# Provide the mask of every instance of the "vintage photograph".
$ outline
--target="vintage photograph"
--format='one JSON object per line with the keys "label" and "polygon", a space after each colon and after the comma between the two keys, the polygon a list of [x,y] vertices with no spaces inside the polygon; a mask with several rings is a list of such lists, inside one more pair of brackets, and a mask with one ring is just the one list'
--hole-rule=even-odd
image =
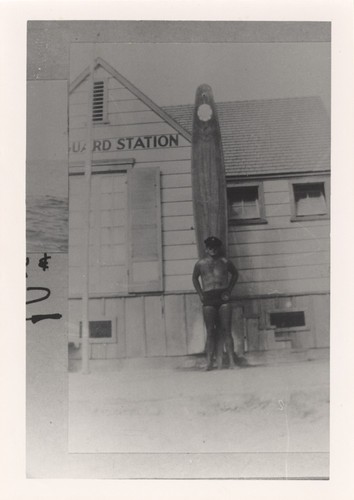
{"label": "vintage photograph", "polygon": [[[67,142],[66,157],[48,155],[42,167],[52,172],[46,184],[38,182],[38,160],[29,164],[27,187],[27,242],[37,260],[62,283],[61,296],[66,305],[59,311],[62,318],[37,319],[42,330],[65,324],[68,374],[67,427],[67,452],[73,456],[105,455],[186,457],[183,471],[155,469],[153,477],[211,477],[207,471],[200,476],[188,465],[210,455],[219,465],[218,478],[329,479],[330,229],[331,23],[297,23],[294,31],[281,23],[262,38],[259,29],[268,30],[267,23],[225,23],[225,30],[243,28],[239,41],[138,42],[104,41],[106,22],[100,22],[95,37],[71,37],[68,46],[68,80],[53,87],[40,88],[34,83],[31,116],[34,123],[37,113],[46,114],[53,124],[31,142],[36,156],[39,139],[45,149],[47,140],[55,146],[58,135]],[[244,465],[228,467],[228,457],[247,457],[252,473]],[[79,21],[83,33],[92,27],[88,21]],[[37,282],[44,276],[43,267],[36,269]],[[131,477],[151,477],[136,469]],[[58,165],[66,181],[57,181]],[[67,107],[61,105],[65,93]]]}
{"label": "vintage photograph", "polygon": [[[163,452],[167,453],[328,451],[328,409],[330,165],[330,44],[283,43],[261,44],[72,44],[70,47],[69,128],[69,450],[75,452]],[[88,287],[88,339],[83,337],[83,287]],[[89,210],[86,204],[89,183]]]}

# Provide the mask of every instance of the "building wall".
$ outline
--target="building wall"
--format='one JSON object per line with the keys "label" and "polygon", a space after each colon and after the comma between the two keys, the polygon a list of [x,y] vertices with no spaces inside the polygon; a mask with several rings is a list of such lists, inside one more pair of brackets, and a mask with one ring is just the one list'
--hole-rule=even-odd
{"label": "building wall", "polygon": [[[96,299],[92,299],[90,305],[90,320],[110,319],[115,326],[113,342],[90,342],[90,355],[92,359],[114,359],[134,357],[177,356],[204,352],[205,332],[199,298],[194,294],[164,294],[156,296],[148,296]],[[329,294],[286,296],[271,298],[252,298],[233,301],[232,332],[237,355],[255,351],[280,350],[299,350],[329,347]],[[306,327],[292,330],[282,337],[277,337],[275,330],[267,325],[267,313],[277,311],[291,311],[304,310],[306,317]],[[71,300],[69,304],[69,317],[71,321],[69,341],[77,346],[71,350],[71,357],[79,359],[81,355],[79,340],[79,324],[81,316],[81,300]]]}
{"label": "building wall", "polygon": [[[240,301],[238,305],[242,307],[242,316],[243,322],[234,323],[234,338],[239,340],[237,344],[239,353],[245,352],[275,350],[300,350],[318,348],[326,348],[330,346],[329,329],[329,294],[313,294],[279,296],[266,298],[248,299]],[[293,328],[277,334],[276,330],[270,326],[267,318],[270,312],[280,312],[305,311],[306,326],[299,328]],[[243,334],[243,342],[239,341]]]}
{"label": "building wall", "polygon": [[[329,292],[329,247],[330,241],[329,220],[305,220],[298,222],[291,222],[291,206],[290,193],[291,187],[288,179],[263,180],[265,214],[266,224],[239,226],[230,226],[229,239],[229,255],[234,261],[240,273],[240,277],[236,292],[238,296],[245,296],[275,294],[288,294]],[[296,179],[302,181],[306,181],[306,177],[302,176]],[[328,178],[326,176],[319,176],[319,180]]]}
{"label": "building wall", "polygon": [[[199,298],[194,294],[191,276],[197,257],[194,229],[191,182],[191,144],[179,134],[179,147],[114,151],[93,151],[93,162],[131,162],[132,167],[159,167],[161,175],[161,213],[163,293],[129,294],[128,279],[129,258],[127,191],[127,175],[123,167],[117,172],[93,175],[91,227],[91,291],[93,298],[90,303],[91,319],[111,318],[116,326],[116,342],[91,342],[91,357],[96,358],[109,358],[191,354],[203,351],[205,335]],[[230,226],[229,237],[229,255],[240,272],[239,281],[234,290],[233,334],[238,352],[267,349],[324,347],[329,345],[328,323],[329,261],[329,220],[310,220],[291,223],[291,201],[289,179],[274,179],[263,179],[264,205],[266,224]],[[154,111],[101,68],[96,75],[108,79],[108,114],[109,124],[94,125],[94,139],[166,134],[178,133]],[[70,175],[70,244],[69,259],[70,281],[70,339],[77,342],[79,337],[81,274],[80,228],[82,228],[82,201],[83,177]],[[85,81],[70,94],[70,143],[81,144],[85,143],[88,88]],[[266,327],[266,317],[269,311],[290,311],[297,309],[306,310],[307,328],[291,332],[287,340],[275,339],[274,329]],[[74,152],[73,147],[70,152],[70,169],[85,162],[85,152]]]}
{"label": "building wall", "polygon": [[[167,295],[163,294],[155,296],[141,295],[143,296],[99,299],[91,299],[90,304],[90,320],[99,320],[108,319],[112,321],[115,329],[113,342],[90,342],[91,358],[96,359],[104,359],[136,357],[174,356],[198,353],[204,351],[205,332],[199,298],[194,294],[175,294]],[[71,300],[69,304],[69,316],[71,320],[69,341],[77,344],[77,348],[74,352],[77,358],[82,354],[79,348],[79,325],[81,314],[81,300]]]}
{"label": "building wall", "polygon": [[[118,151],[110,152],[93,152],[93,161],[121,161],[133,158],[135,167],[159,167],[161,175],[162,242],[164,287],[165,291],[179,291],[192,290],[191,276],[187,274],[192,260],[196,261],[197,255],[194,235],[190,168],[191,148],[190,143],[179,134],[179,146],[174,148]],[[108,102],[108,111],[109,125],[94,125],[94,139],[112,138],[160,134],[176,134],[177,132],[130,92],[122,87],[113,77],[109,77],[105,72],[98,72],[97,77],[107,77],[109,91]],[[70,143],[85,143],[87,104],[87,82],[83,82],[70,96]],[[80,244],[79,227],[81,223],[79,211],[83,190],[83,184],[79,177],[72,176],[70,180],[71,206],[71,228],[75,230],[71,242]],[[124,244],[123,229],[123,219],[128,220],[128,213],[124,219],[122,199],[126,196],[126,178],[122,173],[120,185],[116,184],[115,191],[120,193],[120,199],[114,208],[113,219],[121,221],[121,235],[116,235],[117,239]],[[80,292],[80,257],[78,247],[70,260],[71,289],[72,295]],[[126,280],[123,275],[127,270],[127,262],[122,255],[120,262],[122,267],[118,276],[118,269],[112,272],[117,276],[117,292],[127,293]],[[70,151],[70,161],[72,165],[85,161],[85,152],[77,153]],[[106,292],[112,293],[112,286],[108,285]],[[108,190],[110,181],[106,181]],[[97,227],[92,231],[98,231]],[[95,200],[93,195],[93,205]]]}

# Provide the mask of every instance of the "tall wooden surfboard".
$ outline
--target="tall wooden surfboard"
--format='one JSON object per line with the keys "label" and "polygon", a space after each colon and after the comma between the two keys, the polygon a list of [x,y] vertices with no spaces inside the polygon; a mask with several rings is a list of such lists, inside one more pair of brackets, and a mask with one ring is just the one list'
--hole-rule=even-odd
{"label": "tall wooden surfboard", "polygon": [[193,120],[192,143],[192,188],[195,232],[199,257],[204,256],[204,240],[210,236],[215,236],[222,240],[224,255],[227,251],[227,237],[228,231],[226,183],[223,152],[218,117],[211,87],[205,84],[197,87]]}

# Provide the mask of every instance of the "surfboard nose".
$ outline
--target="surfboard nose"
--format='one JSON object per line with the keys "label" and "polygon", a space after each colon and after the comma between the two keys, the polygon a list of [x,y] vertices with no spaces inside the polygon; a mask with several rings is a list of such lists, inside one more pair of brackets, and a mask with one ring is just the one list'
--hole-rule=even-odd
{"label": "surfboard nose", "polygon": [[212,88],[207,84],[202,84],[200,85],[199,85],[196,91],[196,104],[208,103],[213,101],[213,95]]}

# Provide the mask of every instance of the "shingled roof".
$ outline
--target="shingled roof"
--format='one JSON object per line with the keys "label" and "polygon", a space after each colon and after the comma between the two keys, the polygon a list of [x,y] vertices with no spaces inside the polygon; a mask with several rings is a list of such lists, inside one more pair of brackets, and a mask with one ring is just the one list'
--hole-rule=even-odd
{"label": "shingled roof", "polygon": [[[225,160],[226,174],[230,176],[253,176],[288,173],[298,173],[326,171],[330,171],[330,121],[320,97],[305,97],[216,103],[219,119]],[[176,106],[162,107],[168,114],[188,132],[192,133],[192,125],[193,105],[180,105]]]}

